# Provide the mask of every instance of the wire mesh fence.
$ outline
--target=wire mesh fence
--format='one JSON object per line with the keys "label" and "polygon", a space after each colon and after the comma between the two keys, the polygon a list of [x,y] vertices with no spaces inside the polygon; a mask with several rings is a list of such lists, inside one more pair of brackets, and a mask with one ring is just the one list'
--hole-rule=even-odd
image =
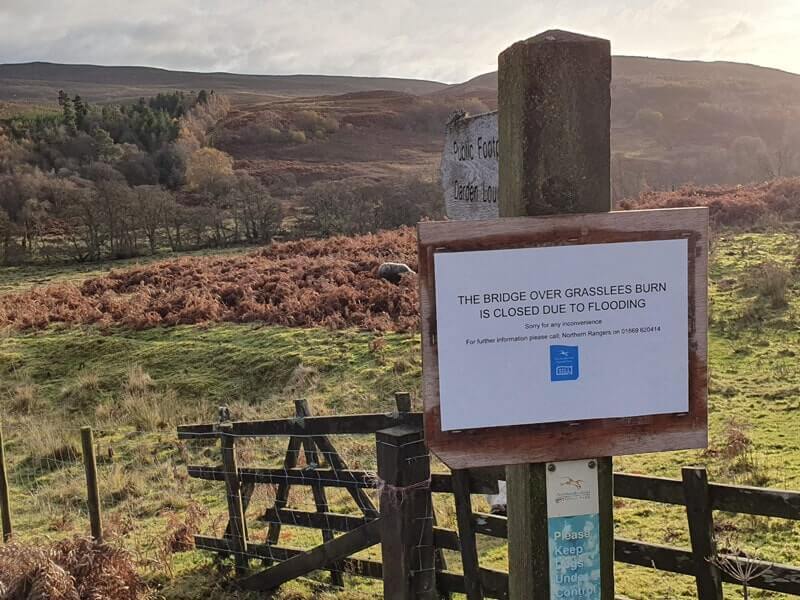
{"label": "wire mesh fence", "polygon": [[[121,431],[117,429],[97,429],[93,431],[99,511],[102,516],[103,538],[122,546],[136,556],[144,566],[163,566],[168,538],[187,520],[197,520],[194,496],[203,491],[186,476],[183,444],[177,443],[172,432]],[[81,443],[81,427],[62,425],[45,432],[7,422],[4,426],[6,469],[9,488],[11,521],[15,540],[44,544],[72,536],[88,536],[92,533],[85,453]]]}
{"label": "wire mesh fence", "polygon": [[[92,430],[98,497],[104,540],[128,551],[145,573],[170,576],[176,573],[176,555],[195,549],[195,536],[224,539],[231,534],[229,497],[214,479],[191,477],[192,469],[205,469],[224,481],[226,475],[221,440],[201,437],[177,440],[173,429],[147,430],[99,425]],[[244,522],[249,543],[240,553],[255,565],[275,564],[354,529],[378,516],[379,495],[374,434],[339,436],[335,445],[319,445],[319,436],[273,436],[236,439],[235,452],[238,475],[250,473],[252,478],[241,490],[248,508]],[[82,428],[70,420],[44,415],[29,415],[24,419],[8,419],[3,425],[13,539],[42,546],[75,536],[88,536],[92,533],[85,456],[81,443]],[[359,576],[381,557],[377,547],[358,554],[361,561],[341,561],[320,573],[318,581],[341,586],[345,576]],[[349,478],[360,485],[342,485],[342,478]],[[234,560],[236,552],[228,552],[227,557]]]}

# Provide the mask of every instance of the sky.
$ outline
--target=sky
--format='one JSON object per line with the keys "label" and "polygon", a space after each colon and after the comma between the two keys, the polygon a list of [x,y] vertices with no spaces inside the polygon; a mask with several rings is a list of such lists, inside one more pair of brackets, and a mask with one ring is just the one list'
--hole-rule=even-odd
{"label": "sky", "polygon": [[112,65],[141,65],[183,70],[268,74],[301,73],[408,77],[456,83],[496,68],[497,54],[512,43],[548,29],[559,28],[611,39],[612,53],[673,58],[746,62],[800,73],[800,0],[444,0],[0,0],[0,63],[42,61]]}

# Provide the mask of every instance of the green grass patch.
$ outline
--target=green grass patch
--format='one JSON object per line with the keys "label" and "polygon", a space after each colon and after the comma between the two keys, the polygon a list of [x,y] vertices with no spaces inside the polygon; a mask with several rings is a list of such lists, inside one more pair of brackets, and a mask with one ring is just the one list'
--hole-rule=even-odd
{"label": "green grass patch", "polygon": [[222,324],[203,328],[190,326],[133,331],[125,330],[104,331],[92,328],[64,328],[8,335],[0,340],[0,374],[12,389],[6,390],[9,402],[19,386],[35,386],[36,400],[29,401],[48,414],[55,410],[67,410],[86,420],[93,416],[84,409],[117,401],[134,364],[147,374],[155,386],[175,394],[177,403],[190,406],[195,418],[212,419],[219,404],[237,406],[244,411],[249,407],[263,416],[285,414],[291,407],[286,398],[306,397],[326,412],[339,414],[390,409],[389,401],[393,391],[418,388],[421,371],[418,337],[400,334],[377,335],[370,333]]}

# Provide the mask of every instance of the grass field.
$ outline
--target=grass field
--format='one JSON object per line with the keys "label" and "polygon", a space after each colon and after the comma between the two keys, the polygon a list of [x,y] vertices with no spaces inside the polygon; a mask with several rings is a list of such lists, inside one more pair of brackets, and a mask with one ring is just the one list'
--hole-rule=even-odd
{"label": "grass field", "polygon": [[[219,404],[229,404],[236,419],[292,415],[292,399],[307,397],[318,414],[392,411],[392,391],[409,390],[418,402],[421,366],[418,335],[222,324],[141,330],[64,326],[26,332],[7,329],[0,340],[0,390],[16,532],[20,538],[41,540],[88,532],[77,437],[80,425],[93,424],[100,450],[101,492],[109,534],[139,558],[142,571],[161,596],[171,600],[205,597],[211,599],[246,598],[226,592],[210,556],[199,552],[175,552],[182,537],[197,524],[205,533],[220,532],[225,505],[221,485],[186,479],[185,462],[216,463],[219,449],[177,442],[173,429],[178,423],[214,420]],[[709,450],[617,458],[616,467],[620,471],[676,477],[684,464],[707,464],[713,480],[800,490],[800,448],[795,425],[800,403],[800,283],[797,235],[777,234],[724,234],[716,237],[711,272],[710,391],[711,446]],[[800,523],[716,514],[724,539],[767,561],[800,565]],[[683,510],[621,499],[615,508],[618,535],[680,546],[689,545]],[[618,593],[639,599],[695,597],[692,579],[618,565]],[[0,289],[19,291],[48,278],[78,280],[90,273],[65,269],[45,274],[17,269],[0,273]],[[374,469],[374,440],[365,438],[341,440],[338,446],[352,466]],[[265,443],[244,448],[244,462],[280,464],[281,446]],[[482,563],[506,569],[505,546],[482,540]],[[317,584],[301,580],[282,591],[286,598],[327,597]],[[285,527],[282,542],[300,546],[314,543],[320,533]],[[380,585],[359,580],[343,598],[375,597]],[[440,524],[453,527],[452,506],[436,506]],[[349,506],[344,496],[330,493],[331,505],[340,511]],[[311,497],[292,496],[301,508],[309,506]],[[264,525],[253,522],[250,527],[261,536]],[[725,597],[741,597],[732,587]],[[755,598],[780,596],[755,593]],[[267,503],[269,491],[257,501]]]}

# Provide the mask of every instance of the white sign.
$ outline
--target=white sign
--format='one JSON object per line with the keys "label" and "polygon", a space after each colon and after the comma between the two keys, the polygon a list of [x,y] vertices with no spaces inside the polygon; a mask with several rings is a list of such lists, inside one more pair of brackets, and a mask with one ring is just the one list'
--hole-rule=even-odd
{"label": "white sign", "polygon": [[513,425],[688,412],[688,282],[687,239],[481,251],[439,252],[434,255],[441,422],[442,431]]}
{"label": "white sign", "polygon": [[546,479],[547,518],[566,517],[599,513],[597,462],[593,460],[578,460],[552,463],[547,464]]}
{"label": "white sign", "polygon": [[498,139],[498,126],[497,113],[493,112],[454,120],[447,125],[445,145],[441,163],[442,180],[445,197],[446,215],[453,220],[476,220],[497,218],[499,214],[498,205],[499,159],[500,145]]}

